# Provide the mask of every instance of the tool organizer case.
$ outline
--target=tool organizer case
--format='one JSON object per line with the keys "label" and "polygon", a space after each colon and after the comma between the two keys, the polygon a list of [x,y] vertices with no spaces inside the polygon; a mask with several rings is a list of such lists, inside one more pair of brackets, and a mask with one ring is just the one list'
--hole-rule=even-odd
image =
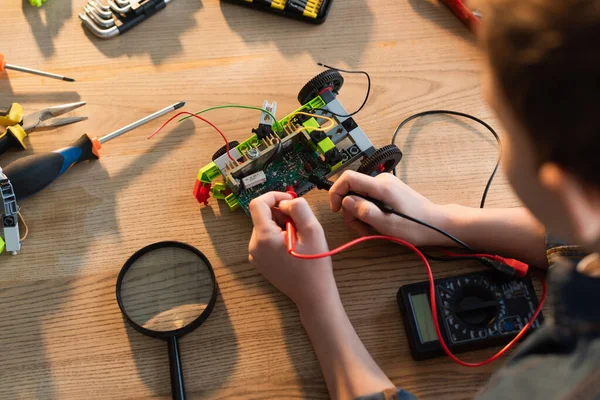
{"label": "tool organizer case", "polygon": [[[333,0],[221,0],[230,3],[237,4],[264,11],[315,24],[320,24],[324,22],[328,14],[331,4]],[[302,5],[303,2],[307,5]],[[302,13],[301,9],[305,10]]]}

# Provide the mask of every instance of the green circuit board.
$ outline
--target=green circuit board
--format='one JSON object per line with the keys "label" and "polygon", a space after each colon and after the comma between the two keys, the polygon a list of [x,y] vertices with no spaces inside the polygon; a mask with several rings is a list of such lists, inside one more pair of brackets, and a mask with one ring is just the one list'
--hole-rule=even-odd
{"label": "green circuit board", "polygon": [[251,200],[265,193],[272,191],[284,191],[290,186],[294,188],[299,195],[306,191],[312,186],[308,181],[309,175],[324,176],[328,175],[331,171],[329,167],[322,161],[314,151],[306,149],[302,146],[297,146],[294,150],[283,154],[280,159],[268,166],[265,172],[266,178],[266,182],[247,190],[242,190],[237,196],[240,207],[248,214]]}

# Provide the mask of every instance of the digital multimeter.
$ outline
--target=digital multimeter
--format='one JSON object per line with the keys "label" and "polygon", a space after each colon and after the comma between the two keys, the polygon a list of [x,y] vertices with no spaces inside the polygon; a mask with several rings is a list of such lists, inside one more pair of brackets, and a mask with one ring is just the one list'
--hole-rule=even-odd
{"label": "digital multimeter", "polygon": [[[436,301],[439,326],[445,342],[453,354],[507,343],[517,335],[533,315],[539,304],[530,277],[520,278],[509,277],[496,271],[491,270],[435,280]],[[418,361],[444,355],[445,354],[437,338],[431,311],[429,285],[428,281],[402,286],[397,294],[397,300],[400,307],[413,358]],[[539,328],[544,319],[541,312],[529,330]]]}

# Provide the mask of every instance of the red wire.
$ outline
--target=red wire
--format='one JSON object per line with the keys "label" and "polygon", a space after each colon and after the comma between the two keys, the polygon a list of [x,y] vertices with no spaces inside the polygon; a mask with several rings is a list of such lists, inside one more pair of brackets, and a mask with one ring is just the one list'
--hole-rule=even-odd
{"label": "red wire", "polygon": [[158,129],[148,136],[148,139],[150,139],[158,133],[168,124],[174,119],[183,114],[191,116],[196,118],[205,122],[215,129],[222,137],[226,144],[226,152],[228,156],[231,160],[234,160],[230,153],[229,141],[221,130],[211,122],[204,118],[190,112],[185,111],[181,111],[176,114],[170,118],[164,123]]}
{"label": "red wire", "polygon": [[379,235],[361,237],[338,247],[325,253],[308,255],[295,253],[295,240],[290,240],[292,236],[295,238],[295,228],[292,223],[287,223],[288,252],[293,256],[302,259],[317,259],[332,256],[360,243],[370,240],[388,240],[404,246],[413,251],[421,260],[424,264],[428,273],[431,309],[434,325],[438,339],[444,351],[452,360],[461,365],[467,367],[479,367],[490,363],[496,360],[503,355],[519,340],[524,336],[527,331],[535,321],[541,311],[547,295],[547,288],[546,283],[542,276],[538,275],[542,283],[543,290],[542,297],[536,310],[529,321],[516,336],[504,347],[493,356],[481,362],[473,363],[465,362],[454,355],[448,347],[443,339],[439,325],[437,311],[434,279],[431,267],[425,255],[416,247],[410,243],[394,237]]}

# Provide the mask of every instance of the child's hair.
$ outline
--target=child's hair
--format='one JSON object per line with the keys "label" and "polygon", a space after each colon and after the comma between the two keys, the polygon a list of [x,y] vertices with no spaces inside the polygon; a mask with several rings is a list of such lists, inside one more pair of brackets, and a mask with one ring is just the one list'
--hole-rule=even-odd
{"label": "child's hair", "polygon": [[539,164],[551,160],[584,181],[600,187],[600,0],[483,0],[485,27],[482,36],[487,49],[492,70],[503,96],[535,145]]}

